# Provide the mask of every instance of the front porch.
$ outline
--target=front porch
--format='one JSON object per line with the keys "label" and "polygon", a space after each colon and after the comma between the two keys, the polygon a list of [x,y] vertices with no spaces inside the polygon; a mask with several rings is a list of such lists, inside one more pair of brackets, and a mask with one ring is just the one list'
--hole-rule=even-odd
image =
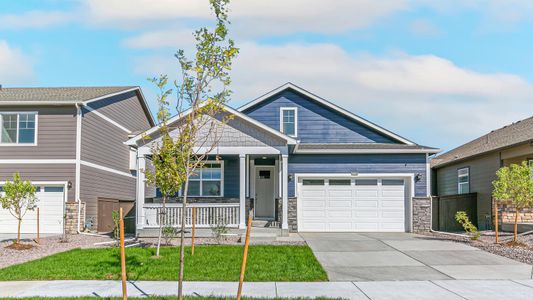
{"label": "front porch", "polygon": [[[182,204],[181,197],[170,198],[163,210],[161,197],[154,193],[153,188],[148,187],[144,184],[144,173],[139,171],[137,207],[137,235],[144,237],[157,234],[161,221],[164,226],[180,227],[183,220],[186,228],[190,229],[194,221],[199,236],[212,236],[211,228],[218,225],[222,225],[228,228],[230,234],[242,234],[246,228],[248,216],[252,215],[254,227],[269,227],[269,232],[273,232],[279,236],[288,234],[288,191],[288,156],[284,154],[262,153],[234,154],[220,153],[221,149],[218,149],[217,160],[209,160],[209,168],[200,171],[198,176],[194,180],[193,195],[189,194],[185,217],[182,221]],[[139,169],[149,164],[149,154],[145,154],[138,157]],[[197,211],[193,221],[193,210]]]}

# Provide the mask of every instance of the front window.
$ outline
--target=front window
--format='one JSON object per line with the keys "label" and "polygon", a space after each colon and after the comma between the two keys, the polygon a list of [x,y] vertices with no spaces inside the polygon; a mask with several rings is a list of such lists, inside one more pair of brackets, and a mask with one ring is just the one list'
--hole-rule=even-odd
{"label": "front window", "polygon": [[463,194],[470,193],[470,189],[469,184],[470,184],[469,175],[469,168],[460,168],[462,169],[458,169],[458,194]]}
{"label": "front window", "polygon": [[223,170],[222,163],[218,162],[209,162],[204,165],[201,169],[197,169],[193,175],[189,179],[189,185],[188,196],[222,196],[223,178]]}
{"label": "front window", "polygon": [[24,113],[7,112],[3,113],[0,113],[0,144],[36,144],[36,113]]}
{"label": "front window", "polygon": [[296,108],[281,108],[281,132],[287,135],[292,136],[296,136],[297,134],[297,112]]}

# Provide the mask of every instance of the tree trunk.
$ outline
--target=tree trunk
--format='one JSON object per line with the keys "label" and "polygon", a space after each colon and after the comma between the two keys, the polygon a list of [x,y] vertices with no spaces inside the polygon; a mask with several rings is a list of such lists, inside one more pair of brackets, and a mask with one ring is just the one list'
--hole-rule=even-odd
{"label": "tree trunk", "polygon": [[21,224],[22,220],[21,218],[18,218],[18,227],[17,240],[17,244],[20,243],[21,228]]}
{"label": "tree trunk", "polygon": [[159,231],[157,247],[156,253],[156,257],[159,257],[160,255],[160,249],[162,236],[163,224],[163,220],[165,220],[167,219],[162,216],[166,215],[166,205],[165,207],[166,201],[166,196],[163,196],[162,211],[159,215]]}
{"label": "tree trunk", "polygon": [[517,243],[517,233],[518,221],[518,217],[519,211],[517,207],[515,211],[515,216],[514,231],[514,235],[513,242]]}
{"label": "tree trunk", "polygon": [[182,208],[181,217],[181,222],[180,245],[180,258],[179,267],[178,290],[178,300],[183,300],[183,285],[184,263],[184,243],[185,227],[186,207],[189,182],[188,175],[184,187],[184,191]]}

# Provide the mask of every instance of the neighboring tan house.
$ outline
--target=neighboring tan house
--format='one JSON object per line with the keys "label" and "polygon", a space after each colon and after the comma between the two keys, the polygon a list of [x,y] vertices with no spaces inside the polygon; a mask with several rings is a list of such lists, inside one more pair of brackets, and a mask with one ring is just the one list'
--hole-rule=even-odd
{"label": "neighboring tan house", "polygon": [[[85,228],[101,231],[110,231],[113,223],[110,214],[120,206],[132,211],[134,205],[137,174],[130,158],[134,156],[128,146],[124,144],[130,137],[153,126],[154,122],[139,87],[64,87],[60,88],[0,88],[0,189],[5,180],[10,180],[15,172],[19,172],[23,179],[32,181],[37,187],[38,206],[40,207],[40,233],[62,233],[65,225],[67,231],[76,232]],[[0,233],[16,233],[16,221],[7,211],[0,208]],[[36,212],[30,212],[24,217],[22,233],[36,233]],[[66,213],[66,225],[63,219]]]}
{"label": "neighboring tan house", "polygon": [[477,223],[481,229],[489,229],[492,225],[493,210],[492,205],[492,181],[496,179],[496,172],[500,167],[525,161],[533,164],[533,116],[493,131],[472,141],[440,155],[431,160],[431,164],[433,171],[433,194],[437,196],[450,196],[466,194],[477,194]]}
{"label": "neighboring tan house", "polygon": [[[236,110],[226,106],[217,119],[224,115],[234,116],[225,127],[219,145],[212,153],[211,161],[191,180],[189,209],[197,207],[197,227],[209,228],[209,222],[221,222],[230,227],[244,228],[249,209],[253,207],[253,218],[282,229],[283,234],[289,231],[319,231],[323,232],[350,231],[393,231],[398,232],[428,230],[430,225],[429,174],[429,157],[440,150],[419,145],[331,103],[295,85],[288,83],[264,95]],[[139,234],[159,227],[158,212],[162,209],[159,199],[145,198],[144,184],[137,184],[137,229]],[[158,126],[127,141],[130,146],[137,148],[139,182],[142,182],[142,172],[151,153],[151,144],[158,141]],[[179,225],[180,203],[169,203],[166,224]],[[171,118],[169,125],[174,126],[184,115]],[[152,137],[148,142],[144,136]],[[189,216],[186,222],[190,225]]]}

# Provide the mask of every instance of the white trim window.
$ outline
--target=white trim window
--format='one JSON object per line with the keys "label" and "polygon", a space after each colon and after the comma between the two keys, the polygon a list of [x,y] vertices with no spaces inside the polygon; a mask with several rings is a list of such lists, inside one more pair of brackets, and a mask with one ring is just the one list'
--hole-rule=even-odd
{"label": "white trim window", "polygon": [[0,145],[37,145],[37,129],[38,117],[36,112],[0,112]]}
{"label": "white trim window", "polygon": [[280,110],[280,131],[285,134],[292,137],[296,137],[297,135],[297,108],[295,107],[281,107]]}
{"label": "white trim window", "polygon": [[469,168],[467,167],[463,168],[458,169],[457,173],[458,177],[458,194],[465,194],[470,193],[470,187]]}
{"label": "white trim window", "polygon": [[202,168],[195,171],[195,174],[189,177],[189,183],[188,196],[205,197],[223,197],[224,171],[223,162],[213,162],[209,161],[204,164]]}

